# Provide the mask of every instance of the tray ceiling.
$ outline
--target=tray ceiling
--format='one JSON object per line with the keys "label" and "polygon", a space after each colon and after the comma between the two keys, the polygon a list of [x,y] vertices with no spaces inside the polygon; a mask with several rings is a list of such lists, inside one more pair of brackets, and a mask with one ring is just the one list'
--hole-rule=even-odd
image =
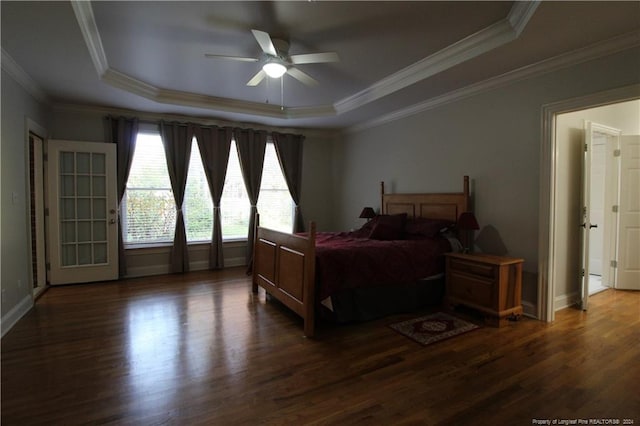
{"label": "tray ceiling", "polygon": [[[1,2],[3,69],[20,75],[21,82],[53,104],[83,104],[168,114],[180,114],[289,127],[349,127],[397,115],[436,100],[561,57],[577,61],[639,45],[640,2],[399,2],[295,2],[242,2],[102,1],[98,2]],[[289,54],[332,51],[338,53],[341,62],[297,66],[320,83],[309,88],[286,74],[282,81],[267,78],[254,88],[245,84],[258,71],[261,64],[206,58],[205,54],[257,57],[262,53],[250,29],[257,29],[290,42]]]}

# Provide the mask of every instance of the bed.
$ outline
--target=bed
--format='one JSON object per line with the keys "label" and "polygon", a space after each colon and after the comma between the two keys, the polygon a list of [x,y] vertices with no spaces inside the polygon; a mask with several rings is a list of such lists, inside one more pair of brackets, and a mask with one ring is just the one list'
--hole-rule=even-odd
{"label": "bed", "polygon": [[[469,211],[469,177],[464,175],[462,192],[453,193],[394,194],[385,192],[384,183],[380,184],[381,214],[356,232],[316,232],[316,224],[312,221],[306,234],[290,234],[256,226],[252,274],[252,290],[257,293],[260,286],[271,296],[302,317],[304,324],[304,336],[313,337],[316,323],[320,316],[341,321],[367,319],[416,307],[421,303],[440,303],[444,289],[444,252],[455,250],[455,239],[462,239],[464,245],[464,235],[440,234],[441,229],[451,229],[462,212]],[[436,230],[429,238],[412,238],[410,231],[421,230]],[[402,222],[402,234],[398,235],[398,222]]]}

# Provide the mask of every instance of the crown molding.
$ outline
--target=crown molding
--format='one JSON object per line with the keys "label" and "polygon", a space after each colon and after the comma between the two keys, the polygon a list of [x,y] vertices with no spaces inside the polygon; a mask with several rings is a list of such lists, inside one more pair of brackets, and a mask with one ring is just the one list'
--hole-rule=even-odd
{"label": "crown molding", "polygon": [[109,68],[106,69],[101,78],[104,82],[112,86],[143,97],[155,101],[159,94],[159,89],[153,86],[114,69]]}
{"label": "crown molding", "polygon": [[107,58],[102,43],[95,19],[90,1],[71,0],[71,4],[84,39],[88,49],[89,53],[99,77],[102,79],[109,69]]}
{"label": "crown molding", "polygon": [[2,47],[1,52],[1,69],[8,73],[11,77],[33,97],[42,103],[49,104],[50,100],[46,93]]}
{"label": "crown molding", "polygon": [[385,78],[360,92],[336,102],[334,106],[338,114],[358,108],[373,101],[405,88],[417,82],[425,79],[496,48],[516,39],[520,34],[539,5],[539,0],[529,2],[515,2],[508,16],[494,24],[475,33]]}
{"label": "crown molding", "polygon": [[282,119],[330,116],[335,114],[335,109],[331,106],[303,107],[283,107],[275,105],[243,101],[233,99],[216,97],[189,92],[160,88],[116,70],[110,67],[104,50],[91,5],[90,1],[71,0],[71,3],[90,55],[99,78],[106,83],[114,87],[159,103],[200,108],[219,111],[239,113]]}
{"label": "crown molding", "polygon": [[221,111],[256,115],[282,119],[327,116],[336,115],[332,106],[306,107],[295,108],[276,106],[278,105],[248,102],[199,94],[155,87],[109,67],[104,74],[102,80],[110,85],[159,103],[186,106]]}
{"label": "crown molding", "polygon": [[356,132],[408,117],[422,112],[431,109],[504,86],[515,82],[562,69],[581,63],[590,61],[622,51],[640,46],[640,32],[634,31],[564,54],[541,61],[471,85],[444,94],[406,108],[400,109],[366,122],[348,128],[346,132]]}
{"label": "crown molding", "polygon": [[516,1],[512,7],[506,19],[507,19],[518,37],[524,29],[540,4],[539,0],[534,1]]}
{"label": "crown molding", "polygon": [[285,108],[287,114],[287,118],[313,118],[328,117],[337,115],[335,108],[331,105],[322,105],[318,106],[304,107]]}
{"label": "crown molding", "polygon": [[505,19],[447,47],[377,82],[365,89],[353,95],[336,102],[334,106],[339,114],[358,108],[441,72],[465,61],[495,48],[514,39],[514,33],[511,27]]}
{"label": "crown molding", "polygon": [[214,125],[222,127],[226,126],[235,127],[251,128],[257,130],[264,130],[270,132],[277,132],[300,133],[308,137],[318,137],[335,136],[341,133],[340,129],[323,128],[319,129],[296,127],[273,126],[244,121],[234,121],[208,117],[198,117],[190,115],[171,113],[158,113],[133,110],[124,108],[110,107],[98,105],[88,105],[68,103],[57,103],[51,106],[54,112],[77,114],[91,114],[121,116],[134,116],[138,118],[143,122],[156,123],[162,120],[195,123],[206,126]]}
{"label": "crown molding", "polygon": [[71,0],[71,3],[97,74],[106,83],[132,93],[160,103],[188,106],[220,111],[235,112],[282,119],[323,117],[336,115],[358,108],[491,50],[517,38],[538,6],[539,0],[527,2],[515,2],[508,16],[496,23],[439,51],[432,55],[381,80],[364,90],[330,105],[307,107],[283,107],[209,96],[174,90],[159,88],[110,68],[95,19],[90,1]]}

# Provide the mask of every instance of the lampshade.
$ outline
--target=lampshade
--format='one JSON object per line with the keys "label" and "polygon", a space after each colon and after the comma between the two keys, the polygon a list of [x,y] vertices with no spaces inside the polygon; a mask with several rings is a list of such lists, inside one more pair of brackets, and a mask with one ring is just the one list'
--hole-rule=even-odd
{"label": "lampshade", "polygon": [[464,230],[478,230],[479,226],[477,220],[472,212],[463,212],[460,216],[457,223],[458,228]]}
{"label": "lampshade", "polygon": [[280,78],[288,69],[281,63],[274,61],[264,63],[263,68],[264,72],[271,78]]}
{"label": "lampshade", "polygon": [[376,214],[373,209],[374,208],[368,207],[364,207],[359,217],[360,218],[370,219],[376,216]]}

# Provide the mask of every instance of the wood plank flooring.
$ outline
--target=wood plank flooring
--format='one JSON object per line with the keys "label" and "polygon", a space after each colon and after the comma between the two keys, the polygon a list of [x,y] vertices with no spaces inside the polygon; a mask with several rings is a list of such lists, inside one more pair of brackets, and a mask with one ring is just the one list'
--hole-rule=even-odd
{"label": "wood plank flooring", "polygon": [[255,296],[242,269],[229,269],[219,272],[203,272],[94,284],[50,288],[38,301],[35,307],[1,341],[1,425],[32,425],[115,424],[119,425],[266,424],[356,424],[531,425],[533,419],[620,419],[640,423],[640,293],[609,290],[591,297],[589,313],[569,308],[559,312],[553,325],[525,318],[500,329],[484,327],[461,336],[424,347],[391,330],[387,325],[419,314],[404,314],[364,323],[337,326],[321,324],[315,339],[302,338],[302,322],[280,305],[266,301],[262,290]]}

